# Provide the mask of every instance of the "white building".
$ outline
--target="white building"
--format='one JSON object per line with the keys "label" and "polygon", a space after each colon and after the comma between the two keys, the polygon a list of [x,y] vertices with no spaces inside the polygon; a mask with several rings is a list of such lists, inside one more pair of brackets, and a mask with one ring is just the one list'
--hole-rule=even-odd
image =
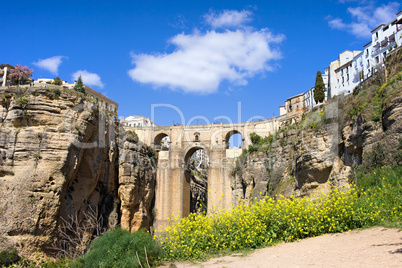
{"label": "white building", "polygon": [[372,45],[372,41],[371,41],[364,46],[364,51],[362,57],[363,68],[362,73],[363,79],[365,79],[371,76],[372,74],[372,70],[373,64],[371,63]]}
{"label": "white building", "polygon": [[286,109],[286,105],[284,104],[285,105],[281,105],[279,106],[280,112],[280,116],[285,115],[287,113]]}
{"label": "white building", "polygon": [[401,40],[402,32],[402,11],[397,14],[397,18],[393,20],[387,24],[381,24],[371,32],[372,36],[371,47],[371,62],[374,68],[382,66],[384,62],[386,57],[390,52],[397,47],[402,45],[402,38]]}
{"label": "white building", "polygon": [[11,65],[7,64],[4,64],[0,65],[0,86],[4,86],[3,87],[7,86],[8,82],[7,80],[7,76],[10,72],[10,70],[12,67]]}
{"label": "white building", "polygon": [[386,56],[396,48],[402,45],[402,11],[398,13],[396,18],[387,24],[381,24],[371,32],[372,36],[372,40],[364,46],[364,51],[353,51],[347,50],[339,54],[338,60],[331,62],[329,68],[329,76],[328,85],[329,90],[328,99],[340,94],[347,94],[352,93],[355,87],[378,71],[379,68],[383,67]]}
{"label": "white building", "polygon": [[141,116],[133,117],[135,116],[130,116],[121,121],[121,123],[126,126],[133,127],[153,127],[157,125],[148,118],[143,117],[145,116]]}
{"label": "white building", "polygon": [[[55,79],[42,78],[40,78],[36,80],[35,79],[34,84],[42,84],[40,85],[47,84],[53,84],[54,80]],[[61,80],[62,83],[60,84],[63,86],[65,86],[71,89],[74,87],[75,83],[74,84],[70,84],[66,81]]]}
{"label": "white building", "polygon": [[195,151],[193,155],[192,154],[191,159],[195,161],[195,168],[198,169],[203,169],[208,168],[209,164],[209,158],[205,150],[204,149],[200,149],[196,151]]}
{"label": "white building", "polygon": [[314,92],[314,87],[308,90],[304,93],[304,106],[305,106],[307,111],[311,110],[314,107],[320,104],[315,103],[314,96],[313,90]]}
{"label": "white building", "polygon": [[356,86],[361,82],[355,79],[358,72],[353,66],[354,58],[362,54],[362,51],[354,51],[346,50],[338,55],[338,59],[332,62],[329,67],[329,74],[328,85],[329,91],[328,98],[331,98],[337,95],[343,94],[347,94],[351,93]]}

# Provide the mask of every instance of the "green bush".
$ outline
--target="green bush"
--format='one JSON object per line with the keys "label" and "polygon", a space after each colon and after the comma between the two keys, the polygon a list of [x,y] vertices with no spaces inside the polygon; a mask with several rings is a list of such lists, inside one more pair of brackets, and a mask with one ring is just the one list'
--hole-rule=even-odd
{"label": "green bush", "polygon": [[0,265],[1,267],[8,266],[19,261],[20,259],[20,258],[16,249],[12,249],[14,250],[8,251],[5,250],[0,252]]}
{"label": "green bush", "polygon": [[58,77],[57,77],[53,79],[53,84],[56,85],[62,85],[63,81]]}
{"label": "green bush", "polygon": [[401,223],[402,219],[402,166],[397,165],[392,168],[384,167],[378,168],[368,174],[361,172],[357,173],[357,185],[361,195],[362,202],[367,203],[364,199],[366,198],[370,198],[373,205],[377,207],[380,212],[381,219],[387,223]]}
{"label": "green bush", "polygon": [[163,255],[163,251],[156,241],[146,232],[142,230],[132,233],[128,231],[120,229],[115,229],[117,230],[110,231],[95,239],[91,244],[87,253],[74,261],[72,267],[148,267],[147,262],[152,266],[155,266],[159,261]]}
{"label": "green bush", "polygon": [[60,89],[50,89],[51,92],[53,92],[55,100],[56,99],[58,99],[60,97],[61,93]]}
{"label": "green bush", "polygon": [[22,106],[20,107],[25,108],[29,101],[29,98],[25,96],[21,96],[23,97],[19,97],[16,101],[17,105]]}

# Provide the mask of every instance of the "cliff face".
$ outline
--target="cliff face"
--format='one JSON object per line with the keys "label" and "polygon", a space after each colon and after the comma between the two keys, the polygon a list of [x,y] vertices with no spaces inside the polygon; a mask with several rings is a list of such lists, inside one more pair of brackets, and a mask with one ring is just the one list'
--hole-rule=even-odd
{"label": "cliff face", "polygon": [[152,209],[155,190],[156,176],[155,158],[150,157],[149,148],[146,146],[138,143],[138,137],[133,133],[129,133],[121,140],[122,146],[120,151],[119,170],[119,185],[118,194],[121,201],[121,227],[134,232],[142,228],[149,229],[153,220]]}
{"label": "cliff face", "polygon": [[[363,86],[357,89],[355,94],[343,97],[338,97],[330,101],[323,107],[302,117],[292,119],[282,125],[272,142],[264,145],[258,150],[239,159],[232,181],[233,196],[235,200],[244,200],[248,203],[254,200],[268,195],[273,196],[279,194],[288,197],[292,195],[299,196],[310,195],[317,191],[326,192],[335,186],[347,186],[350,177],[354,175],[357,166],[372,161],[381,161],[376,164],[401,164],[400,159],[394,156],[401,150],[402,130],[402,74],[395,73],[402,68],[395,65],[402,66],[401,62],[395,63],[395,58],[402,58],[402,49],[388,60],[387,71],[366,82]],[[383,160],[373,160],[373,154],[384,155]],[[388,73],[388,82],[384,77]]]}
{"label": "cliff face", "polygon": [[[108,117],[108,111],[102,111],[93,101],[74,91],[63,89],[59,98],[57,92],[46,89],[31,88],[27,89],[16,88],[0,91],[0,249],[15,246],[24,256],[37,252],[51,252],[52,243],[58,240],[59,236],[58,228],[64,220],[69,221],[71,217],[76,217],[81,225],[90,215],[102,220],[102,228],[112,228],[120,222],[120,209],[125,213],[127,204],[125,196],[121,194],[126,186],[126,169],[135,169],[132,162],[120,166],[121,176],[119,175],[117,127],[113,119]],[[141,146],[130,147],[123,141],[124,148],[119,152],[126,156],[128,150],[137,156],[135,160],[141,162],[146,161]],[[152,179],[146,174],[154,172],[148,167],[130,175],[145,183],[136,186],[141,187],[145,184],[152,184]],[[149,193],[150,200],[140,197],[140,202],[151,203],[153,193]],[[93,230],[89,229],[86,236],[90,238]],[[119,193],[122,198],[122,208],[120,208]],[[137,188],[133,194],[141,194]],[[140,223],[139,226],[147,226],[147,224]],[[123,186],[119,192],[119,185]]]}

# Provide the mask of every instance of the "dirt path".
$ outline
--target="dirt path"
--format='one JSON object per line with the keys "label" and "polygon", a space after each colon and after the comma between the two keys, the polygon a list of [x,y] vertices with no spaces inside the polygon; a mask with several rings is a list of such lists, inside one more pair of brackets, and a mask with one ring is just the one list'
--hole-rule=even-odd
{"label": "dirt path", "polygon": [[358,230],[346,233],[336,234],[330,234],[312,238],[305,239],[297,242],[282,244],[272,247],[257,250],[246,256],[229,256],[212,259],[206,262],[195,264],[189,262],[175,263],[176,268],[189,267],[214,267],[218,268],[227,267],[237,267],[241,268],[256,267],[351,267],[355,268],[360,267],[402,267],[402,231],[380,227],[376,227],[370,229],[362,230]]}

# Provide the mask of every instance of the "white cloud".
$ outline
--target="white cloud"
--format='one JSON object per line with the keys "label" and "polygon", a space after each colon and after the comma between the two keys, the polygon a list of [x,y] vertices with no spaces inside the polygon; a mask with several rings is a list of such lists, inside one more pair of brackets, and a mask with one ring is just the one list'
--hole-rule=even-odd
{"label": "white cloud", "polygon": [[209,94],[217,91],[221,83],[226,80],[232,85],[247,85],[248,79],[260,73],[274,69],[268,62],[281,58],[281,52],[272,46],[284,40],[284,35],[271,33],[268,29],[254,30],[249,27],[235,30],[227,30],[220,32],[213,30],[203,33],[196,31],[191,34],[178,34],[168,41],[176,47],[175,51],[171,53],[147,54],[131,54],[135,68],[128,71],[129,76],[135,81],[159,87],[167,86],[171,89],[200,94]]}
{"label": "white cloud", "polygon": [[[343,22],[340,18],[329,19],[328,23],[331,28],[347,31],[356,36],[365,38],[371,36],[371,30],[375,28],[381,24],[390,22],[395,16],[399,9],[400,4],[396,2],[389,2],[388,4],[384,4],[376,8],[372,2],[368,2],[368,3],[362,6],[354,7],[349,7],[347,10],[350,15],[354,21],[347,23]],[[362,4],[367,2],[365,1],[359,3]]]}
{"label": "white cloud", "polygon": [[240,11],[232,10],[224,10],[224,11],[218,14],[214,12],[213,11],[208,14],[204,16],[206,22],[214,28],[231,27],[237,27],[242,25],[245,23],[250,21],[251,19],[252,12],[251,11],[243,10],[239,12]]}
{"label": "white cloud", "polygon": [[227,31],[222,33],[211,31],[204,34],[197,32],[189,35],[181,34],[174,37],[171,41],[177,48],[173,53],[152,55],[142,54],[132,54],[133,63],[137,66],[128,72],[131,78],[136,81],[143,83],[150,83],[157,87],[163,86],[167,86],[173,89],[181,89],[186,92],[191,92],[205,94],[216,92],[222,80],[226,80],[236,85],[247,85],[247,79],[260,72],[273,69],[268,63],[268,61],[281,58],[280,52],[270,47],[270,43],[277,43],[283,40],[283,35],[274,35],[266,29],[258,31],[243,30],[231,31]]}
{"label": "white cloud", "polygon": [[48,58],[41,60],[43,59],[39,59],[36,63],[35,61],[33,64],[38,67],[46,70],[55,75],[58,75],[58,69],[61,63],[62,63],[62,59],[68,57],[62,56],[55,56]]}
{"label": "white cloud", "polygon": [[78,70],[72,74],[72,78],[73,80],[77,80],[80,75],[84,84],[88,86],[98,86],[99,88],[103,88],[104,86],[105,85],[101,82],[101,78],[98,74],[94,73],[91,73],[86,70]]}

